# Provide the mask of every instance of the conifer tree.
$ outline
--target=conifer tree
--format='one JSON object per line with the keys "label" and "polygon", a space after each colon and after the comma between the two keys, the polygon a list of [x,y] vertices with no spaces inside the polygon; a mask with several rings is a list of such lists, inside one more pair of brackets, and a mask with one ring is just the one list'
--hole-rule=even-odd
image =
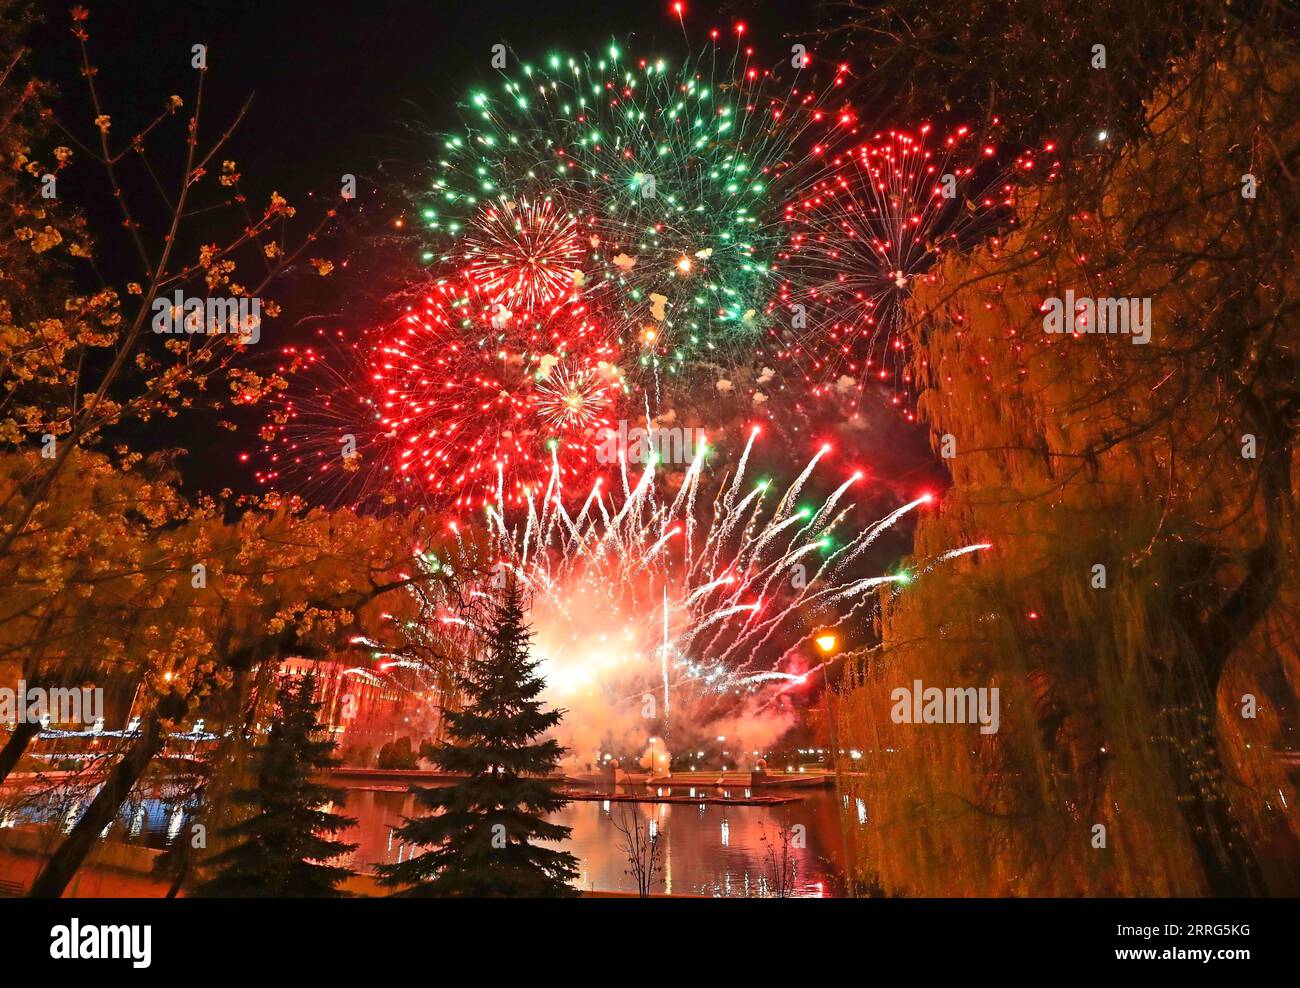
{"label": "conifer tree", "polygon": [[357,847],[331,838],[357,821],[325,810],[327,804],[343,802],[343,791],[314,782],[312,777],[334,766],[334,741],[316,737],[320,729],[318,718],[322,703],[314,701],[315,676],[307,676],[281,686],[278,711],[267,740],[255,753],[256,787],[235,791],[233,800],[251,809],[253,815],[223,830],[221,835],[235,843],[206,863],[217,873],[195,891],[195,895],[211,897],[331,897],[344,895],[336,886],[353,874],[350,870],[326,863]]}
{"label": "conifer tree", "polygon": [[465,780],[448,787],[411,789],[425,815],[409,819],[397,832],[403,841],[428,849],[404,862],[380,866],[381,883],[405,887],[400,896],[555,897],[577,894],[569,882],[576,875],[577,863],[572,854],[536,843],[567,840],[571,828],[547,822],[544,817],[567,804],[547,776],[554,771],[564,750],[554,739],[543,736],[560,722],[563,711],[547,711],[537,698],[545,686],[529,653],[531,632],[524,619],[524,607],[519,589],[512,583],[492,606],[482,653],[470,661],[458,684],[465,701],[462,709],[445,713],[449,742],[427,748],[427,756],[445,771],[465,774]]}

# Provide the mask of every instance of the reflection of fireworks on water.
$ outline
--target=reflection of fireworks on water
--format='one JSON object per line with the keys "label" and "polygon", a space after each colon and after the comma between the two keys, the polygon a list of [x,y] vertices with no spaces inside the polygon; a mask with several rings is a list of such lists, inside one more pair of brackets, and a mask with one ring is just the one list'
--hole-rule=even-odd
{"label": "reflection of fireworks on water", "polygon": [[854,473],[820,504],[802,502],[801,492],[828,450],[822,449],[783,493],[746,473],[757,429],[750,436],[734,473],[711,496],[701,489],[705,450],[699,450],[675,493],[669,493],[653,462],[637,477],[621,469],[621,495],[615,496],[597,481],[576,513],[553,493],[529,499],[526,513],[509,524],[495,508],[488,508],[497,558],[522,579],[532,599],[530,616],[550,702],[569,710],[563,727],[568,745],[584,755],[608,744],[643,747],[651,736],[669,736],[673,743],[694,744],[722,733],[760,747],[772,743],[791,725],[790,711],[781,707],[782,693],[803,685],[815,667],[807,658],[811,628],[842,629],[883,585],[907,583],[909,574],[861,576],[866,551],[884,531],[931,498],[923,495],[859,532],[846,532],[850,489],[862,476]]}

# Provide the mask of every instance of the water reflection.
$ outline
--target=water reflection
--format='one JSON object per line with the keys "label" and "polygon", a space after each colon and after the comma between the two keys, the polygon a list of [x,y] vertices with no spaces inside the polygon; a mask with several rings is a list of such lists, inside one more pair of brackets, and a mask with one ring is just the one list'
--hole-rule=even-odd
{"label": "water reflection", "polygon": [[[161,787],[147,794],[134,794],[124,802],[117,815],[100,834],[101,841],[111,839],[161,849],[172,844],[194,811],[198,801],[188,791],[183,795]],[[31,792],[7,791],[5,805],[0,806],[0,829],[13,827],[56,824],[63,834],[69,833],[99,792],[99,784]]]}
{"label": "water reflection", "polygon": [[[789,849],[795,871],[793,893],[800,896],[834,895],[842,892],[839,823],[833,790],[804,790],[798,801],[777,805],[730,805],[693,801],[723,795],[718,790],[662,787],[655,795],[692,798],[688,802],[637,803],[612,800],[574,801],[549,819],[573,829],[566,848],[580,860],[578,886],[584,890],[636,893],[618,826],[638,825],[659,837],[657,878],[653,892],[724,897],[772,895],[775,874],[771,851],[781,858],[781,831],[802,828],[801,840]],[[416,811],[413,798],[406,792],[349,788],[345,812],[359,823],[340,838],[359,845],[346,862],[357,871],[370,871],[374,864],[403,861],[421,850],[404,844],[392,829]],[[101,837],[163,849],[174,842],[195,809],[190,801],[158,792],[129,800]],[[45,793],[41,799],[19,802],[0,811],[0,827],[57,822],[66,833],[93,799],[95,789],[74,793]]]}
{"label": "water reflection", "polygon": [[[642,803],[576,800],[549,819],[573,829],[565,848],[579,859],[579,887],[585,890],[636,892],[616,822],[629,826],[634,822],[660,836],[659,859],[663,868],[653,891],[675,894],[714,896],[763,896],[772,894],[774,875],[768,847],[781,857],[781,830],[802,826],[804,846],[789,849],[795,870],[794,890],[797,896],[836,895],[840,884],[838,822],[833,792],[818,790],[788,804],[752,806],[697,803]],[[412,797],[402,792],[351,790],[346,810],[359,824],[342,839],[359,844],[349,865],[358,869],[403,860],[413,852],[391,830],[416,811]]]}

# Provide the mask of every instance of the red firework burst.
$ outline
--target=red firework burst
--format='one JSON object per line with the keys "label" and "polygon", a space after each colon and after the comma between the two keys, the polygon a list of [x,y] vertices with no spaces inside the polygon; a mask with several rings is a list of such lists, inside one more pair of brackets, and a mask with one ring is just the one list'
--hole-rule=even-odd
{"label": "red firework burst", "polygon": [[584,307],[575,303],[558,306],[518,327],[500,317],[499,310],[474,287],[444,283],[402,318],[375,350],[370,371],[382,431],[394,441],[397,477],[423,487],[434,501],[475,508],[500,500],[510,505],[541,494],[555,465],[563,482],[580,481],[594,467],[600,430],[607,428],[623,396],[616,349]]}
{"label": "red firework burst", "polygon": [[774,356],[798,372],[803,387],[814,396],[836,395],[857,400],[868,381],[893,382],[895,402],[910,419],[910,374],[905,362],[907,327],[919,315],[910,308],[914,286],[932,278],[946,253],[969,248],[1014,223],[1015,174],[1036,168],[1035,155],[1026,152],[1009,163],[987,137],[980,139],[966,126],[940,137],[927,125],[911,131],[890,130],[826,157],[826,170],[784,209],[790,237],[780,265],[783,281],[772,338],[778,346]]}
{"label": "red firework burst", "polygon": [[785,210],[792,234],[784,271],[791,277],[783,301],[801,306],[807,325],[802,341],[811,345],[813,359],[825,372],[858,374],[872,365],[878,368],[886,347],[897,346],[906,301],[914,281],[927,276],[945,250],[956,246],[981,216],[1008,202],[1012,186],[997,180],[979,182],[977,167],[994,153],[992,147],[971,148],[968,129],[960,128],[944,140],[934,140],[928,125],[913,133],[894,131],[879,135],[828,160],[828,172]]}
{"label": "red firework burst", "polygon": [[552,197],[512,201],[503,196],[482,206],[466,230],[463,249],[465,273],[479,285],[486,301],[516,316],[547,310],[575,297],[583,279],[582,263],[586,254],[578,218],[562,209]]}

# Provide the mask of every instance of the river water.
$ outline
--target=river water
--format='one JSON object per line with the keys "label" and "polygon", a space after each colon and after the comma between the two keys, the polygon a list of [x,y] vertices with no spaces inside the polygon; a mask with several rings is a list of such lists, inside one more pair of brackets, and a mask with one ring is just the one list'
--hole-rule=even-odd
{"label": "river water", "polygon": [[[657,879],[652,892],[717,897],[762,897],[772,895],[778,884],[781,858],[783,830],[790,834],[791,885],[796,896],[829,896],[842,893],[840,826],[833,789],[801,790],[797,801],[776,805],[747,805],[695,802],[651,803],[574,801],[548,819],[573,829],[563,846],[579,860],[578,887],[585,891],[636,893],[617,823],[652,825],[659,838]],[[416,810],[410,793],[353,786],[341,811],[359,821],[339,838],[359,845],[346,863],[356,871],[368,871],[377,863],[391,863],[420,850],[404,845],[392,830]],[[131,799],[102,837],[163,849],[184,832],[190,809],[157,793]],[[0,827],[58,823],[68,830],[93,797],[93,790],[74,795],[66,793],[0,810]],[[656,789],[655,795],[690,797],[720,794],[715,789]]]}
{"label": "river water", "polygon": [[[833,789],[804,790],[798,801],[779,805],[728,805],[713,803],[648,803],[575,801],[548,819],[573,829],[570,838],[563,846],[579,860],[578,887],[585,891],[636,892],[617,824],[637,821],[644,829],[652,820],[660,842],[657,850],[662,872],[652,891],[682,895],[745,897],[771,895],[777,880],[779,865],[774,865],[769,847],[782,857],[781,829],[793,834],[789,856],[792,863],[794,893],[800,896],[830,896],[841,891],[839,825]],[[360,844],[352,856],[351,867],[361,871],[378,862],[391,863],[420,850],[404,846],[391,829],[416,810],[409,793],[351,789],[344,812],[358,819],[358,825],[340,838]],[[662,795],[690,795],[690,789],[662,790]]]}

